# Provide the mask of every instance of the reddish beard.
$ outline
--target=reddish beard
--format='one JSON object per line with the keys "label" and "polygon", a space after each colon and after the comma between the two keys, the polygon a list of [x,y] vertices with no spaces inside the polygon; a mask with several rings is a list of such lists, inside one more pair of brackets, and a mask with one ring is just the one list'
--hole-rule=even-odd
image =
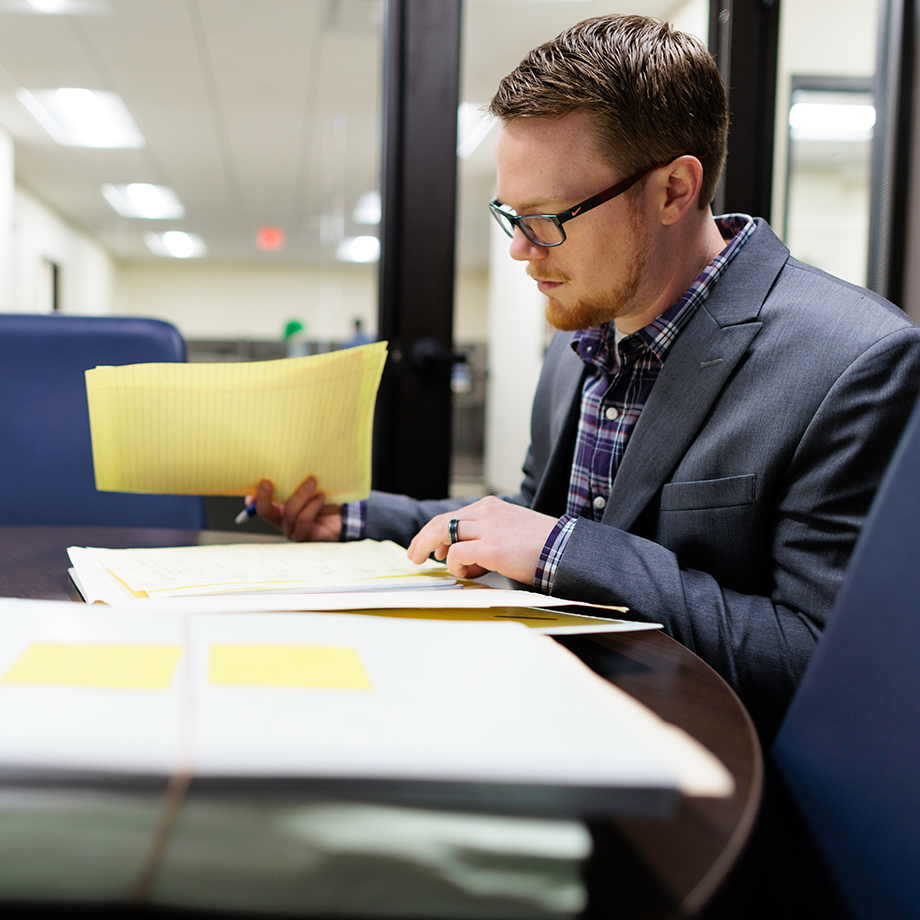
{"label": "reddish beard", "polygon": [[630,268],[629,275],[618,289],[609,290],[592,299],[579,299],[566,305],[550,295],[545,310],[546,320],[555,328],[561,331],[575,331],[601,325],[623,315],[635,302],[635,298],[646,270],[646,250],[641,248]]}
{"label": "reddish beard", "polygon": [[[555,328],[561,331],[575,331],[601,325],[623,315],[635,307],[637,294],[642,283],[647,277],[649,256],[648,233],[641,224],[636,212],[632,211],[629,217],[636,242],[633,258],[625,267],[626,275],[618,287],[599,292],[591,298],[575,300],[567,304],[549,294],[545,313],[547,321]],[[541,271],[537,268],[536,273],[540,280],[565,283],[572,280],[562,272]],[[527,265],[527,273],[533,277],[531,266]]]}

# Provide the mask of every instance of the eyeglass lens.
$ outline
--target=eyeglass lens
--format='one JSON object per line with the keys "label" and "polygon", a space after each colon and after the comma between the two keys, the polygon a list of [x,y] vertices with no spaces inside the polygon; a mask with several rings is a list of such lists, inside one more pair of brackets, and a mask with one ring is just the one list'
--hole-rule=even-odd
{"label": "eyeglass lens", "polygon": [[549,244],[559,243],[564,239],[561,229],[554,221],[540,217],[530,217],[521,221],[522,229],[527,236],[534,242]]}
{"label": "eyeglass lens", "polygon": [[551,219],[536,216],[519,219],[515,221],[511,220],[510,216],[498,209],[494,209],[493,213],[502,228],[509,236],[513,236],[515,224],[519,226],[526,236],[533,242],[546,245],[553,245],[562,242],[564,237],[560,227]]}

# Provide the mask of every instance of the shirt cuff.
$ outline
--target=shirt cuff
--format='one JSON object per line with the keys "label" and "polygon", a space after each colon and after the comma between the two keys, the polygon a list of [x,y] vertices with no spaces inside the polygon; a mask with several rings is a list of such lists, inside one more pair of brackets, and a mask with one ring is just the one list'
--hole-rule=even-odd
{"label": "shirt cuff", "polygon": [[366,501],[350,502],[342,505],[342,527],[340,537],[340,541],[364,540],[366,533]]}
{"label": "shirt cuff", "polygon": [[551,595],[557,569],[566,545],[578,518],[568,515],[563,515],[558,521],[546,542],[540,556],[534,579],[534,588]]}

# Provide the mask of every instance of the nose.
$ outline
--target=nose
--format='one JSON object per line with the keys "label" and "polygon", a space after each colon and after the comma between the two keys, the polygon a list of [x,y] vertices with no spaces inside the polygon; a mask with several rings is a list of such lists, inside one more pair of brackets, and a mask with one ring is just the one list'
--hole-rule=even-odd
{"label": "nose", "polygon": [[524,234],[519,227],[515,227],[514,232],[509,249],[509,252],[512,258],[519,261],[536,261],[540,260],[546,256],[548,250],[544,247],[538,246],[528,239]]}

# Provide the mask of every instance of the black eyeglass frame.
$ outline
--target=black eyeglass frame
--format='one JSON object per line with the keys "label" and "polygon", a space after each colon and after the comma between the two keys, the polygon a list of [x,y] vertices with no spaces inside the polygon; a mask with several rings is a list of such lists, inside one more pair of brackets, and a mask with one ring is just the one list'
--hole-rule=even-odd
{"label": "black eyeglass frame", "polygon": [[[562,212],[555,214],[537,214],[515,215],[504,210],[501,202],[497,199],[490,202],[489,207],[493,216],[508,236],[513,237],[515,227],[519,227],[530,242],[542,248],[552,248],[560,245],[566,241],[566,234],[562,224],[622,194],[651,172],[670,165],[677,159],[688,154],[680,154],[669,161],[652,165],[638,173],[624,179],[607,189]],[[532,231],[525,222],[534,219],[547,220],[554,224],[562,237],[559,242],[549,243],[536,239]],[[510,221],[510,226],[503,221]]]}

